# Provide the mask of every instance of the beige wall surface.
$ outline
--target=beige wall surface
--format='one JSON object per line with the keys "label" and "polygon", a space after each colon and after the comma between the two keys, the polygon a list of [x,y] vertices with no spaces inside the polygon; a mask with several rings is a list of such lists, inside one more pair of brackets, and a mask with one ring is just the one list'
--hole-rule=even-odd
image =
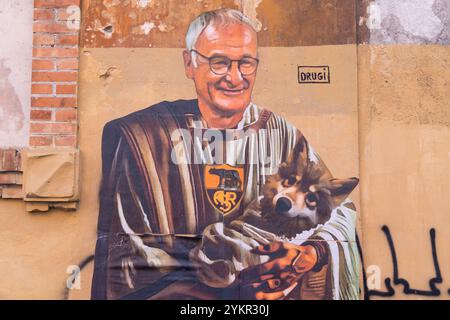
{"label": "beige wall surface", "polygon": [[[450,277],[450,253],[447,246],[450,241],[450,220],[448,214],[450,210],[450,89],[447,71],[450,67],[450,47],[439,46],[397,45],[393,46],[360,46],[358,58],[359,90],[361,189],[364,240],[363,244],[366,269],[376,267],[369,272],[371,289],[385,291],[384,279],[389,278],[394,281],[394,266],[392,250],[388,246],[387,238],[381,227],[388,226],[397,256],[398,277],[407,280],[412,290],[432,291],[428,282],[435,277],[438,281],[440,272],[442,283],[436,282],[438,291],[434,290],[434,298],[449,299]],[[412,299],[425,298],[424,294],[413,294],[401,285],[393,285],[394,291],[393,297],[399,299]],[[430,234],[434,228],[436,250],[434,261]]]}

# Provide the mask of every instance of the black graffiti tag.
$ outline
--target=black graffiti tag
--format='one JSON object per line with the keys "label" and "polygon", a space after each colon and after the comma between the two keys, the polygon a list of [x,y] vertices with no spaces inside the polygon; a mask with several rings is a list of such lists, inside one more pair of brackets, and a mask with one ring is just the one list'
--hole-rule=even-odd
{"label": "black graffiti tag", "polygon": [[[435,276],[429,280],[429,284],[430,290],[413,289],[407,280],[399,276],[399,272],[396,252],[393,238],[389,229],[388,226],[383,226],[382,229],[386,237],[389,247],[392,259],[393,269],[393,275],[392,279],[388,277],[384,282],[387,289],[386,291],[373,290],[369,290],[367,286],[367,278],[364,268],[363,270],[364,294],[364,298],[369,301],[372,296],[385,297],[391,297],[395,295],[395,290],[392,284],[403,286],[403,294],[412,295],[434,297],[440,296],[441,292],[436,285],[443,282],[438,259],[436,247],[436,232],[434,228],[430,229],[430,237],[432,258],[435,271]],[[450,294],[450,289],[448,289],[448,294]],[[359,249],[361,253],[361,248],[359,245]]]}

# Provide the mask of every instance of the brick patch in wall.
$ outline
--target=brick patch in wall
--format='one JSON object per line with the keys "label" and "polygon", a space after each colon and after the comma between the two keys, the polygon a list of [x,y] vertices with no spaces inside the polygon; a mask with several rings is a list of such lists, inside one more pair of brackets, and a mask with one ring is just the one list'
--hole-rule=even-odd
{"label": "brick patch in wall", "polygon": [[0,149],[0,197],[6,199],[19,199],[23,198],[22,184],[21,159],[21,154],[19,150],[11,149]]}
{"label": "brick patch in wall", "polygon": [[77,146],[77,106],[78,62],[79,50],[80,0],[34,0],[33,48],[32,81],[29,148],[56,147],[69,147],[73,148]]}

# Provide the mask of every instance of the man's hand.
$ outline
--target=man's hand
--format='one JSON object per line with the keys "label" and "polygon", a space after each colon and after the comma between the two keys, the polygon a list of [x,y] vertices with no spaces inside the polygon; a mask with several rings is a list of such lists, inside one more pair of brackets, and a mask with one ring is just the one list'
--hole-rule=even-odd
{"label": "man's hand", "polygon": [[262,245],[252,250],[252,253],[260,255],[268,255],[270,260],[265,263],[242,270],[239,276],[244,292],[245,298],[261,300],[274,300],[283,299],[288,296],[297,285],[298,280],[302,277],[303,274],[309,271],[314,267],[318,260],[316,251],[314,247],[310,245],[300,246],[288,243],[280,242],[273,242],[266,245]]}

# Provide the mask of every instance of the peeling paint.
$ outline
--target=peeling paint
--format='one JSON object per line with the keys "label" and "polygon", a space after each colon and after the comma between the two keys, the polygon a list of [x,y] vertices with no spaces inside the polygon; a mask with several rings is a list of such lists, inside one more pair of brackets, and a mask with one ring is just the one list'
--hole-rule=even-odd
{"label": "peeling paint", "polygon": [[250,19],[256,31],[261,31],[262,27],[262,23],[257,18],[257,8],[261,2],[264,0],[235,0],[235,4],[239,6],[245,15],[247,15]]}
{"label": "peeling paint", "polygon": [[140,30],[146,35],[148,35],[149,34],[151,30],[155,28],[155,24],[152,22],[145,22],[144,24],[140,25]]}
{"label": "peeling paint", "polygon": [[128,17],[132,19],[136,19],[137,17],[137,16],[136,12],[132,11],[128,14]]}
{"label": "peeling paint", "polygon": [[107,8],[109,8],[120,5],[121,4],[121,0],[103,0],[103,5]]}
{"label": "peeling paint", "polygon": [[[184,48],[184,39],[186,30],[191,20],[202,12],[224,7],[241,10],[249,17],[256,30],[260,33],[259,40],[260,46],[289,46],[348,44],[356,42],[356,24],[355,20],[356,0],[323,0],[319,1],[277,0],[193,0],[189,1],[169,0],[154,0],[150,1],[134,0],[122,0],[119,5],[111,0],[107,0],[108,7],[100,0],[92,1],[86,1],[83,11],[82,45],[86,47],[137,47],[148,48],[151,43],[153,47],[164,48]],[[98,29],[109,25],[114,26],[113,34],[105,36],[103,31]],[[94,41],[91,36],[94,32],[97,36]],[[108,14],[101,13],[106,10]],[[153,22],[154,28],[149,24]],[[95,24],[97,19],[100,23]]]}
{"label": "peeling paint", "polygon": [[160,22],[158,26],[159,31],[162,32],[169,32],[175,29],[176,28],[163,22]]}
{"label": "peeling paint", "polygon": [[395,1],[387,0],[375,0],[368,5],[366,26],[370,32],[370,44],[450,44],[450,0],[399,0]]}
{"label": "peeling paint", "polygon": [[151,0],[138,0],[138,4],[141,8],[145,8],[147,6],[151,3]]}
{"label": "peeling paint", "polygon": [[[143,9],[150,6],[152,4],[153,0],[131,0],[131,6],[134,8]],[[126,3],[122,3],[122,5],[128,5],[130,1],[128,0],[127,0]]]}

